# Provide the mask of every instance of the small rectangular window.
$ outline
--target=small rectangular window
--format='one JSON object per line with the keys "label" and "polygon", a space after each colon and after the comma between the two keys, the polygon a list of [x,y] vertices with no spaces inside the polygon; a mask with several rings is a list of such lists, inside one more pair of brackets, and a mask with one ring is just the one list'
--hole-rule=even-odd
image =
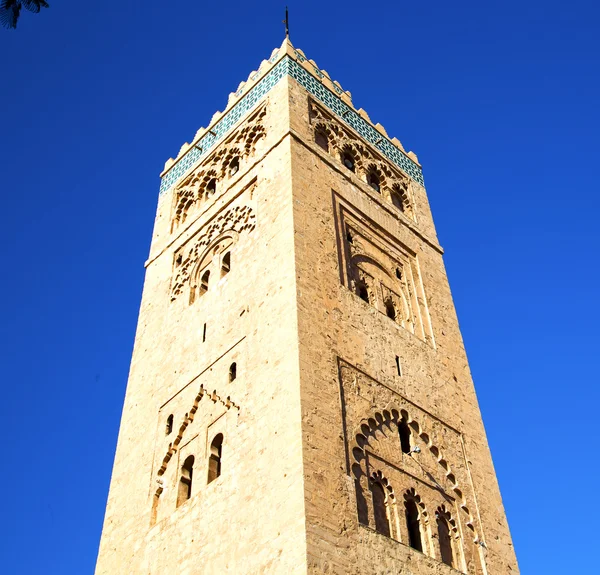
{"label": "small rectangular window", "polygon": [[395,358],[397,373],[397,375],[401,377],[402,376],[402,372],[401,367],[399,355],[398,357],[396,354]]}

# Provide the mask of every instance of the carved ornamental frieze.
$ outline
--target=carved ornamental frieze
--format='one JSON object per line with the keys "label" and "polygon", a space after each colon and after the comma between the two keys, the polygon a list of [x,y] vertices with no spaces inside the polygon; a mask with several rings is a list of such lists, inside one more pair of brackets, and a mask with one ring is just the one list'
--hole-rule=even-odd
{"label": "carved ornamental frieze", "polygon": [[255,155],[266,135],[264,120],[267,113],[266,103],[248,117],[242,126],[235,132],[190,174],[180,182],[174,192],[174,204],[171,230],[174,231],[187,220],[191,213],[198,212],[205,207],[228,186],[243,168]]}
{"label": "carved ornamental frieze", "polygon": [[390,386],[376,380],[342,359],[337,359],[343,409],[347,472],[354,482],[359,523],[435,558],[440,559],[462,572],[473,574],[487,573],[479,519],[462,435],[449,425],[407,400]]}
{"label": "carved ornamental frieze", "polygon": [[171,286],[171,301],[175,301],[188,288],[190,292],[190,304],[194,299],[194,292],[197,282],[197,276],[204,267],[207,259],[234,244],[238,241],[240,234],[254,231],[256,224],[256,216],[252,207],[248,205],[240,205],[230,208],[224,213],[219,215],[205,226],[199,230],[195,236],[174,253],[174,274]]}
{"label": "carved ornamental frieze", "polygon": [[314,133],[315,141],[345,167],[355,173],[357,177],[367,183],[389,203],[393,205],[405,216],[414,220],[415,216],[410,189],[410,178],[377,153],[338,121],[323,107],[311,100],[310,105],[310,119]]}
{"label": "carved ornamental frieze", "polygon": [[422,283],[416,254],[390,234],[386,233],[334,193],[334,210],[337,216],[337,223],[340,274],[342,283],[366,303],[370,305],[396,323],[424,341],[435,345],[430,323],[428,307]]}

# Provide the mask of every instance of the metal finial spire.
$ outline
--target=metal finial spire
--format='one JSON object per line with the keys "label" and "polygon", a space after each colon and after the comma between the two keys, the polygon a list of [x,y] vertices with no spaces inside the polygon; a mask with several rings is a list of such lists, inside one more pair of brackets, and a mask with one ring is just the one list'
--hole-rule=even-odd
{"label": "metal finial spire", "polygon": [[288,8],[286,5],[285,16],[285,20],[283,21],[285,24],[286,38],[289,39],[289,19]]}

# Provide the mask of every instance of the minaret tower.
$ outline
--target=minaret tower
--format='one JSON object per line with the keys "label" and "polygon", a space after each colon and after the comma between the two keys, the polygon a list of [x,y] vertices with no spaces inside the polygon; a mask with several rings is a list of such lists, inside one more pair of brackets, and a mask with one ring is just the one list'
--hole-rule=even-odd
{"label": "minaret tower", "polygon": [[166,164],[162,178],[135,343],[96,571],[97,575],[260,574],[429,574],[517,575],[518,568],[434,226],[418,159],[352,103],[350,94],[287,40],[230,96],[225,112],[219,112]]}

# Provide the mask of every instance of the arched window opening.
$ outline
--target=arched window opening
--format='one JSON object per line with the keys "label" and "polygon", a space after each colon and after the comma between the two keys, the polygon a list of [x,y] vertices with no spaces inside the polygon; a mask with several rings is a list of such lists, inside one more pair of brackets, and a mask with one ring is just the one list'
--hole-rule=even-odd
{"label": "arched window opening", "polygon": [[363,283],[359,283],[357,287],[358,289],[358,295],[361,299],[367,303],[369,303],[369,295],[368,290],[365,284]]}
{"label": "arched window opening", "polygon": [[452,567],[454,567],[454,561],[450,527],[446,518],[444,515],[443,511],[438,510],[436,514],[437,522],[437,527],[441,558],[443,563]]}
{"label": "arched window opening", "polygon": [[201,276],[200,287],[199,292],[200,290],[200,296],[208,291],[210,274],[210,270],[206,270]]}
{"label": "arched window opening", "polygon": [[167,419],[166,421],[166,425],[165,434],[168,435],[172,433],[173,429],[173,424],[174,418],[173,414],[170,414]]}
{"label": "arched window opening", "polygon": [[229,381],[230,383],[234,381],[236,379],[237,375],[237,366],[236,362],[234,362],[230,365],[229,372]]}
{"label": "arched window opening", "polygon": [[323,130],[316,130],[315,133],[315,143],[324,150],[324,151],[329,152],[329,145],[328,138],[326,134]]}
{"label": "arched window opening", "polygon": [[401,272],[400,268],[396,268],[395,273],[396,273],[396,277],[400,280],[402,280],[402,270]]}
{"label": "arched window opening", "polygon": [[185,460],[182,467],[177,499],[177,508],[186,501],[191,498],[192,492],[193,471],[194,461],[194,456],[190,455]]}
{"label": "arched window opening", "polygon": [[351,154],[345,152],[342,156],[342,162],[346,168],[353,172],[355,172],[355,161]]}
{"label": "arched window opening", "polygon": [[212,442],[210,448],[208,476],[208,483],[210,483],[220,476],[221,472],[221,462],[223,438],[223,434],[219,433],[215,437]]}
{"label": "arched window opening", "polygon": [[221,268],[221,277],[225,276],[230,271],[231,265],[231,252],[227,252],[223,257],[222,259]]}
{"label": "arched window opening", "polygon": [[347,230],[346,237],[346,239],[349,244],[353,244],[353,237],[351,232],[349,231],[351,230]]}
{"label": "arched window opening", "polygon": [[216,178],[212,178],[207,184],[206,189],[208,195],[212,195],[217,192],[216,191],[217,182]]}
{"label": "arched window opening", "polygon": [[390,526],[386,506],[386,497],[384,487],[377,481],[372,481],[371,486],[373,505],[375,524],[376,531],[388,537],[391,536]]}
{"label": "arched window opening", "polygon": [[401,195],[396,189],[391,192],[391,196],[392,204],[401,211],[404,212],[404,204],[403,199]]}
{"label": "arched window opening", "polygon": [[406,521],[409,537],[409,545],[414,549],[423,552],[420,522],[420,515],[415,501],[411,497],[405,501],[405,507]]}
{"label": "arched window opening", "polygon": [[378,176],[375,172],[369,172],[367,176],[367,182],[373,189],[379,193],[380,191],[380,180]]}
{"label": "arched window opening", "polygon": [[401,420],[398,425],[398,428],[401,446],[401,451],[406,454],[411,453],[410,429],[408,425],[405,420]]}
{"label": "arched window opening", "polygon": [[396,320],[396,310],[393,302],[391,299],[387,299],[385,304],[386,310],[386,315],[391,319],[394,321]]}
{"label": "arched window opening", "polygon": [[235,175],[239,170],[239,157],[235,156],[231,161],[229,167],[229,176],[231,177]]}

